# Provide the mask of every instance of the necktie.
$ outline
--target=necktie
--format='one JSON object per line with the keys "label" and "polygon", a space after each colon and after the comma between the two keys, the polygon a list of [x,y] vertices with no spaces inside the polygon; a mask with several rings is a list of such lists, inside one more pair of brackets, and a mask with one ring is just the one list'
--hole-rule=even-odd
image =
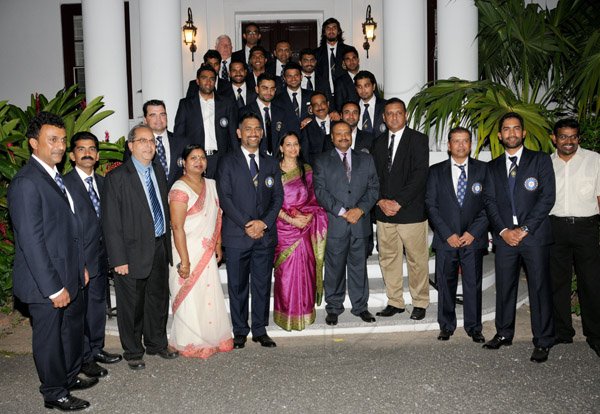
{"label": "necktie", "polygon": [[256,154],[249,154],[250,160],[250,172],[255,188],[257,188],[258,184],[258,167],[256,162],[255,157]]}
{"label": "necktie", "polygon": [[145,184],[147,188],[149,195],[151,205],[150,205],[153,217],[155,232],[155,236],[158,237],[163,235],[165,231],[164,228],[164,220],[159,200],[157,196],[156,191],[151,178],[151,166],[145,169]]}
{"label": "necktie", "polygon": [[166,153],[162,140],[162,136],[157,136],[156,139],[157,142],[156,147],[156,151],[159,158],[160,163],[162,166],[164,170],[166,175],[168,176],[168,165],[166,159]]}
{"label": "necktie", "polygon": [[273,152],[272,144],[271,139],[271,118],[269,112],[269,107],[265,106],[264,108],[265,116],[265,137],[267,141],[267,150],[269,154],[272,154]]}
{"label": "necktie", "polygon": [[313,84],[311,80],[311,76],[305,76],[305,77],[307,80],[306,89],[313,92],[314,88]]}
{"label": "necktie", "polygon": [[224,60],[222,62],[221,78],[227,80],[229,76],[227,68],[227,62],[228,61]]}
{"label": "necktie", "polygon": [[342,153],[343,157],[343,160],[342,160],[346,174],[348,180],[350,183],[351,177],[351,171],[350,166],[347,159],[347,153]]}
{"label": "necktie", "polygon": [[326,121],[321,121],[320,126],[323,132],[323,134],[327,135],[326,134]]}
{"label": "necktie", "polygon": [[237,103],[238,109],[243,107],[244,105],[245,107],[245,103],[241,93],[242,93],[242,88],[237,88]]}
{"label": "necktie", "polygon": [[98,196],[93,186],[93,177],[88,177],[84,179],[88,185],[88,194],[93,205],[95,211],[98,218],[100,217],[100,201]]}
{"label": "necktie", "polygon": [[335,60],[335,56],[334,52],[335,48],[330,48],[330,65],[331,79],[334,80],[335,78],[335,69],[336,65]]}
{"label": "necktie", "polygon": [[299,106],[297,98],[297,92],[293,92],[292,95],[292,102],[296,116],[299,118],[300,116]]}
{"label": "necktie", "polygon": [[390,143],[388,149],[387,167],[387,171],[390,172],[392,167],[393,161],[393,151],[394,147],[395,133],[391,135]]}
{"label": "necktie", "polygon": [[514,201],[514,192],[516,181],[516,177],[518,168],[517,163],[517,156],[510,156],[509,159],[511,161],[511,165],[509,169],[508,177],[509,191],[509,195],[511,203],[512,210],[513,216],[517,216],[516,209]]}
{"label": "necktie", "polygon": [[373,132],[373,127],[372,123],[368,109],[370,104],[364,104],[364,110],[362,126],[362,130],[371,133]]}
{"label": "necktie", "polygon": [[467,179],[465,169],[465,165],[459,165],[455,164],[455,166],[459,168],[461,172],[458,179],[457,188],[456,192],[459,205],[462,207],[463,205],[464,200],[466,192],[467,183]]}
{"label": "necktie", "polygon": [[66,196],[66,189],[61,174],[57,172],[54,179],[57,184],[65,196]]}

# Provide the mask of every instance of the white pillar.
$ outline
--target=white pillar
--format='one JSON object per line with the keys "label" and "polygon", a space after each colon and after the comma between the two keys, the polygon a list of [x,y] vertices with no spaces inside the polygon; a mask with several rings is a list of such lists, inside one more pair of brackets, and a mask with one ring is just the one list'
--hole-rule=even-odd
{"label": "white pillar", "polygon": [[427,2],[423,0],[383,0],[384,73],[384,89],[386,98],[397,97],[405,101],[407,105],[412,97],[420,90],[427,80]]}
{"label": "white pillar", "polygon": [[437,0],[437,29],[438,59],[437,63],[438,73],[437,79],[446,79],[454,77],[467,80],[478,80],[478,43],[476,38],[478,31],[478,11],[473,0]]}
{"label": "white pillar", "polygon": [[169,130],[173,129],[175,116],[179,100],[184,94],[182,87],[182,72],[181,68],[182,56],[181,52],[182,34],[181,28],[183,24],[179,1],[149,0],[140,1],[140,31],[142,90],[143,102],[153,99],[159,99],[164,101],[167,109]]}
{"label": "white pillar", "polygon": [[109,133],[111,141],[116,141],[122,136],[126,136],[129,129],[126,58],[124,7],[123,0],[82,0],[82,9],[84,40],[84,50],[86,89],[86,97],[88,101],[100,95],[104,96],[105,109],[113,110],[114,114],[108,117],[92,128],[92,130],[100,140],[104,140],[105,130]]}

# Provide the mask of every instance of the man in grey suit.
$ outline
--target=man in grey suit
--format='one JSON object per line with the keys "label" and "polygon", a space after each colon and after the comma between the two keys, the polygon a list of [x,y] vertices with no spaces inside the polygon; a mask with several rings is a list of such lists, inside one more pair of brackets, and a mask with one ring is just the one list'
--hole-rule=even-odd
{"label": "man in grey suit", "polygon": [[325,261],[324,285],[327,315],[326,320],[327,325],[337,325],[339,315],[344,311],[343,305],[346,287],[346,270],[348,277],[348,292],[352,305],[351,313],[367,322],[375,322],[375,318],[368,310],[368,300],[369,294],[366,267],[367,252],[366,245],[372,230],[369,212],[377,200],[379,189],[378,177],[372,157],[368,154],[351,150],[352,139],[351,126],[345,122],[341,121],[333,125],[331,132],[332,141],[335,148],[320,155],[314,165],[314,181],[315,193],[320,205],[326,209],[329,220]]}

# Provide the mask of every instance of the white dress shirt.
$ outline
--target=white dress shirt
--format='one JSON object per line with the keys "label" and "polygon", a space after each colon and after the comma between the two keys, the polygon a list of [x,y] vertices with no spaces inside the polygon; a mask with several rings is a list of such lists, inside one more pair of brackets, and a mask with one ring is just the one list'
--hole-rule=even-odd
{"label": "white dress shirt", "polygon": [[[374,93],[370,100],[366,104],[369,104],[368,110],[371,122],[374,129],[375,124],[375,111],[376,97]],[[360,111],[360,120],[358,126],[362,131],[363,119],[365,110],[365,103],[362,99],[359,101]],[[378,135],[379,131],[374,130],[373,133]]]}
{"label": "white dress shirt", "polygon": [[206,151],[211,151],[218,150],[215,127],[215,102],[214,98],[206,100],[200,94],[200,99],[201,109],[204,127],[205,137],[205,141],[204,146]]}
{"label": "white dress shirt", "polygon": [[463,165],[466,167],[464,169],[467,180],[468,180],[468,158],[462,163],[457,162],[453,157],[450,158],[451,166],[452,180],[455,193],[457,192],[458,182],[460,175],[462,171],[461,170],[458,166]]}

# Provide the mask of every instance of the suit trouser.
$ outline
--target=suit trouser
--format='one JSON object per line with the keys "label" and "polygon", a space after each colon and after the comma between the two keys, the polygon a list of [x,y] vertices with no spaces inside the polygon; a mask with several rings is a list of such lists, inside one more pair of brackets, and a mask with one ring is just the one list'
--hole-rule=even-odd
{"label": "suit trouser", "polygon": [[84,336],[83,361],[88,362],[93,361],[93,356],[99,354],[104,348],[106,317],[106,307],[107,273],[102,273],[90,278],[88,285],[84,291],[85,313]]}
{"label": "suit trouser", "polygon": [[555,244],[551,246],[550,269],[553,291],[554,318],[557,338],[572,338],[575,334],[572,324],[571,313],[571,283],[574,265],[577,280],[577,292],[581,308],[583,332],[590,344],[600,344],[600,301],[598,297],[600,293],[600,256],[598,216],[593,216],[588,219],[582,219],[570,222],[551,216],[551,222],[554,235]]}
{"label": "suit trouser", "polygon": [[[265,248],[255,247],[248,249],[242,249],[226,247],[227,263],[228,290],[230,301],[230,310],[234,335],[240,335],[247,336],[251,330],[254,337],[266,334],[266,327],[269,321],[269,311],[274,252],[274,247]],[[252,320],[251,328],[248,324],[249,310],[249,295],[251,289]]]}
{"label": "suit trouser", "polygon": [[36,367],[41,384],[40,389],[45,401],[54,401],[69,394],[68,388],[74,381],[81,368],[83,348],[84,302],[81,290],[75,298],[71,298],[71,303],[65,308],[54,308],[51,302],[40,304],[28,304],[32,325],[32,343],[33,355]]}
{"label": "suit trouser", "polygon": [[368,238],[357,238],[351,235],[350,229],[348,225],[347,237],[335,238],[328,235],[326,240],[324,286],[327,313],[340,314],[344,311],[344,302],[346,291],[346,274],[347,272],[348,295],[352,305],[351,313],[357,315],[368,309],[369,288],[366,267],[366,247]]}
{"label": "suit trouser", "polygon": [[[166,325],[168,316],[169,295],[167,257],[165,247],[166,237],[156,238],[152,269],[148,277],[141,279],[136,279],[130,275],[123,276],[116,274],[114,278],[118,313],[117,320],[121,344],[124,351],[123,357],[127,360],[141,359],[145,352],[144,346],[150,352],[157,352],[167,347]],[[142,335],[144,345],[142,347]]]}
{"label": "suit trouser", "polygon": [[499,243],[496,247],[495,267],[496,299],[496,311],[495,326],[498,334],[509,339],[514,337],[516,309],[516,304],[521,264],[522,259],[526,269],[533,338],[534,345],[541,347],[551,347],[554,343],[554,324],[552,316],[552,303],[551,284],[549,270],[549,246],[533,246],[521,245],[514,247]]}
{"label": "suit trouser", "polygon": [[462,280],[463,296],[464,328],[467,333],[481,332],[482,328],[481,318],[482,306],[482,267],[483,249],[474,249],[460,248],[451,250],[441,249],[436,249],[436,279],[438,287],[438,321],[440,328],[447,331],[454,332],[457,324],[455,308],[456,304],[456,294],[458,282],[458,267],[460,266],[462,271],[461,280]]}
{"label": "suit trouser", "polygon": [[409,284],[409,288],[412,299],[413,307],[427,308],[429,304],[429,270],[428,266],[429,252],[427,241],[428,225],[427,221],[418,223],[400,224],[377,221],[377,234],[379,261],[382,272],[389,304],[398,308],[405,308],[405,303],[403,295],[403,261],[404,251],[406,251]]}

